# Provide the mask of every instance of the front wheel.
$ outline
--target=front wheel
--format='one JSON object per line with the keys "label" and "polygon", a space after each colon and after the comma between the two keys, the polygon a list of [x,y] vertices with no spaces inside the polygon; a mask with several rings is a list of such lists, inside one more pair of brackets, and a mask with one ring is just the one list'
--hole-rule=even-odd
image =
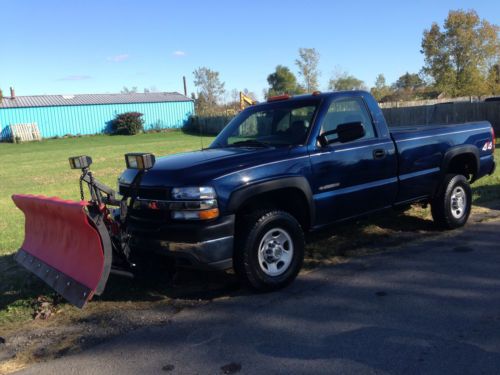
{"label": "front wheel", "polygon": [[305,242],[303,230],[295,218],[287,212],[279,210],[263,210],[248,216],[243,224],[239,234],[234,258],[235,270],[241,279],[255,289],[262,291],[269,291],[281,288],[291,283],[296,277],[302,266],[304,255]]}
{"label": "front wheel", "polygon": [[462,175],[447,174],[444,179],[441,192],[433,199],[431,206],[431,210],[433,218],[436,224],[446,229],[454,229],[463,226],[467,221],[471,211],[472,195],[471,188],[466,178]]}

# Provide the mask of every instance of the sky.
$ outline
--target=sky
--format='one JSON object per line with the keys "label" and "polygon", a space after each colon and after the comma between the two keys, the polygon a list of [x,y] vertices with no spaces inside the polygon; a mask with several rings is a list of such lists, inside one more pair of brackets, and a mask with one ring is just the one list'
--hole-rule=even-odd
{"label": "sky", "polygon": [[0,0],[0,10],[3,15],[0,55],[0,87],[6,96],[11,85],[18,95],[101,93],[117,93],[124,87],[153,88],[159,91],[183,92],[182,77],[186,75],[189,93],[196,91],[193,82],[193,70],[203,66],[218,71],[227,91],[226,100],[231,100],[230,91],[247,89],[262,97],[269,76],[278,64],[286,65],[297,74],[295,62],[300,47],[315,48],[320,54],[320,88],[325,91],[332,75],[339,71],[346,71],[372,86],[378,73],[383,73],[390,84],[406,72],[418,72],[424,63],[420,48],[423,31],[435,22],[442,24],[450,9],[475,9],[481,17],[500,26],[500,1],[467,1],[463,0],[403,1],[294,1],[197,1],[179,0],[175,1],[61,0]]}

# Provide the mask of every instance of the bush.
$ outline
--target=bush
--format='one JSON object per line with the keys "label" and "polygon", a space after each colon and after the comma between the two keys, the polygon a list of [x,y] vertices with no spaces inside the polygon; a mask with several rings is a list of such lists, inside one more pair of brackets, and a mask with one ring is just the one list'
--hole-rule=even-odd
{"label": "bush", "polygon": [[125,113],[116,115],[115,119],[111,123],[111,133],[117,135],[134,135],[139,133],[144,130],[144,121],[142,118],[143,114],[136,112],[129,112]]}

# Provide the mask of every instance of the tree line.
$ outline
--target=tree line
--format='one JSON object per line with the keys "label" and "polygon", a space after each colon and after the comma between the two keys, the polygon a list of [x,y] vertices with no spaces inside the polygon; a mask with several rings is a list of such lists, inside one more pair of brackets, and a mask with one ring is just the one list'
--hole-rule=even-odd
{"label": "tree line", "polygon": [[[340,71],[334,73],[328,83],[328,90],[369,90],[380,102],[414,100],[445,97],[500,95],[500,53],[499,26],[480,18],[476,11],[451,10],[441,26],[434,22],[429,29],[425,29],[423,33],[420,52],[424,55],[424,65],[419,72],[407,72],[398,78],[394,83],[388,84],[385,77],[382,73],[377,76],[373,86],[369,89],[366,83],[349,73]],[[267,77],[268,87],[263,93],[265,97],[283,94],[298,94],[309,93],[319,90],[319,77],[321,73],[319,69],[320,53],[314,48],[299,48],[295,64],[297,68],[297,75],[287,66],[279,65]],[[225,83],[221,81],[219,73],[206,67],[201,67],[194,71],[194,83],[197,89],[197,96],[193,94],[196,104],[198,113],[220,109],[222,99],[226,93]],[[234,100],[229,102],[230,106],[237,106],[237,91],[233,90],[231,96]],[[255,97],[255,94],[247,91],[247,95]]]}

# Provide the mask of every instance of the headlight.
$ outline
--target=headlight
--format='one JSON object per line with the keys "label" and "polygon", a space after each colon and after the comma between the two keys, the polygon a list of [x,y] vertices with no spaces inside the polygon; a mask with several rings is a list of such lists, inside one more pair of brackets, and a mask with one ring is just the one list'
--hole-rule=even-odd
{"label": "headlight", "polygon": [[152,168],[155,163],[155,155],[148,153],[129,153],[124,155],[125,157],[127,168],[132,169],[146,170]]}
{"label": "headlight", "polygon": [[184,187],[182,188],[176,188],[172,189],[172,198],[178,200],[185,200],[183,199],[192,200],[206,200],[215,199],[216,195],[215,190],[211,187]]}
{"label": "headlight", "polygon": [[83,169],[87,168],[92,164],[92,160],[91,157],[83,155],[84,156],[80,156],[70,157],[69,159],[70,167],[73,169]]}
{"label": "headlight", "polygon": [[173,210],[193,210],[191,211],[209,209],[218,207],[217,206],[217,201],[215,200],[203,200],[199,201],[187,201],[171,202],[170,205],[170,209]]}
{"label": "headlight", "polygon": [[181,188],[173,188],[171,194],[174,201],[170,203],[171,213],[171,218],[179,220],[207,220],[217,218],[219,215],[219,211],[214,188],[210,187],[185,187]]}

